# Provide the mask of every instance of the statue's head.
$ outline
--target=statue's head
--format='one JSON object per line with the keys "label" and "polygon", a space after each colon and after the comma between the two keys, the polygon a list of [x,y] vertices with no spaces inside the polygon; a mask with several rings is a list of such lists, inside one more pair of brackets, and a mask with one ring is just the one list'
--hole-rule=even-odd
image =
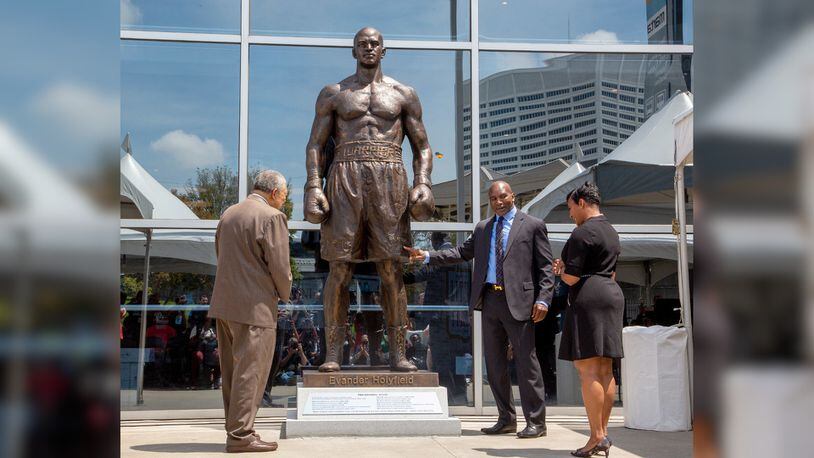
{"label": "statue's head", "polygon": [[362,67],[369,68],[374,68],[379,66],[386,53],[383,37],[377,29],[370,27],[365,27],[358,31],[354,37],[354,46],[352,52],[353,56]]}

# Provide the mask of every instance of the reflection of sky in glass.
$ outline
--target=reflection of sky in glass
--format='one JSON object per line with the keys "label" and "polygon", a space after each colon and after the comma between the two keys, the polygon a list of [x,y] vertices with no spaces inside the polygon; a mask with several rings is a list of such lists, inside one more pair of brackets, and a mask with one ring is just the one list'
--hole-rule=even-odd
{"label": "reflection of sky in glass", "polygon": [[240,33],[240,0],[120,0],[121,29],[132,29],[158,31],[190,32],[229,33]]}
{"label": "reflection of sky in glass", "polygon": [[237,167],[239,107],[239,67],[240,50],[238,45],[174,43],[152,43],[123,41],[121,48],[121,124],[122,134],[130,132],[134,158],[167,189],[183,188],[188,179],[194,179],[196,167],[212,167],[225,165],[236,171]]}
{"label": "reflection of sky in glass", "polygon": [[[590,43],[647,43],[647,3],[658,2],[660,0],[610,0],[479,0],[480,32],[482,41],[516,41]],[[683,18],[684,40],[679,42],[692,43],[692,0],[675,0],[683,3],[684,7]]]}
{"label": "reflection of sky in glass", "polygon": [[[365,0],[311,0],[304,2],[285,0],[253,0],[251,4],[251,28],[252,34],[352,38],[356,31],[365,26],[377,27],[388,39],[439,40],[468,41],[469,37],[469,0],[413,0],[409,1],[395,0],[372,2]],[[451,18],[453,7],[457,7],[455,17],[457,34],[453,35]]]}
{"label": "reflection of sky in glass", "polygon": [[[691,82],[684,73],[690,63],[689,56],[674,54],[632,54],[481,52],[479,61],[481,78],[480,103],[488,107],[481,110],[481,136],[480,143],[481,165],[501,173],[514,174],[509,180],[521,204],[529,201],[554,178],[545,170],[562,159],[572,164],[580,152],[585,156],[579,161],[587,166],[612,152],[636,132],[650,116],[664,106],[677,91],[687,91]],[[568,222],[567,214],[546,217],[551,222]],[[670,223],[668,219],[648,221],[657,224]],[[647,217],[662,217],[652,211]]]}
{"label": "reflection of sky in glass", "polygon": [[[304,156],[314,114],[314,104],[321,89],[327,84],[340,81],[354,72],[355,64],[350,49],[253,46],[250,53],[250,82],[249,167],[276,168],[287,176],[292,185],[292,199],[295,205],[294,219],[302,219],[302,188],[306,177]],[[455,159],[455,51],[421,51],[389,50],[383,64],[385,74],[415,88],[422,102],[424,122],[433,151],[445,153],[443,159],[434,158],[432,180],[436,183],[454,179],[456,174]],[[412,152],[406,139],[403,146],[408,175],[412,177]],[[464,52],[462,62],[464,80],[469,78],[469,54]]]}

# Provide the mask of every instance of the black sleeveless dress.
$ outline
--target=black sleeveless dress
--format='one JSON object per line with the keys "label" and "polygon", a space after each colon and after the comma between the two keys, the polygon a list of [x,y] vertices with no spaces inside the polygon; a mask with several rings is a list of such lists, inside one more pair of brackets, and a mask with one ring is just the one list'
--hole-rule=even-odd
{"label": "black sleeveless dress", "polygon": [[582,278],[579,282],[569,288],[569,304],[566,311],[559,353],[559,358],[565,360],[577,360],[600,356],[614,358],[623,358],[622,343],[622,332],[625,301],[620,287],[611,277],[615,269],[621,250],[618,234],[603,214],[589,219],[575,229],[563,248],[562,257],[565,267],[565,273]]}

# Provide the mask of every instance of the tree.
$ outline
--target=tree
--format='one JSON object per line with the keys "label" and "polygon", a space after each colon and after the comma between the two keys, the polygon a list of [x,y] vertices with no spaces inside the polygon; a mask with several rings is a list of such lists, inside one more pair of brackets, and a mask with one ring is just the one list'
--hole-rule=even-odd
{"label": "tree", "polygon": [[200,219],[218,219],[226,208],[237,202],[238,194],[238,183],[237,176],[228,166],[219,166],[212,168],[196,168],[196,181],[188,180],[183,193],[176,190],[171,191],[189,206]]}

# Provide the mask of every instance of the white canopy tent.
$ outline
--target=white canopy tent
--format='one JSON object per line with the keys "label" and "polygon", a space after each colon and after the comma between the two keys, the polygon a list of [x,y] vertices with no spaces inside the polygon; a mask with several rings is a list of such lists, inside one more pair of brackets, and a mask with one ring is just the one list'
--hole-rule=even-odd
{"label": "white canopy tent", "polygon": [[[214,230],[157,229],[152,231],[150,243],[151,268],[156,271],[165,272],[183,272],[215,275],[216,261],[214,246]],[[124,273],[141,273],[143,269],[126,258],[133,257],[136,261],[141,260],[145,254],[146,234],[137,231],[121,229],[121,254],[125,256],[125,263],[122,268]]]}
{"label": "white canopy tent", "polygon": [[128,134],[123,144],[124,154],[120,161],[120,199],[123,213],[122,218],[161,219],[198,219],[191,209],[163,186],[137,162],[130,151]]}
{"label": "white canopy tent", "polygon": [[[587,177],[587,170],[580,162],[575,162],[556,177],[533,199],[524,206],[522,210],[528,212],[533,208],[536,213],[542,215],[547,215],[555,207],[565,201],[567,195],[570,190],[567,184],[582,177]],[[581,180],[580,184],[584,183],[587,179]]]}
{"label": "white canopy tent", "polygon": [[581,170],[572,166],[554,180],[559,186],[550,185],[522,209],[537,217],[545,218],[547,222],[569,222],[564,208],[565,196],[589,180],[596,183],[601,190],[603,201],[603,210],[615,224],[667,224],[675,216],[674,176],[676,164],[675,160],[674,117],[693,109],[692,95],[688,93],[679,93],[664,107],[652,116],[611,153],[590,168]]}
{"label": "white canopy tent", "polygon": [[20,256],[24,256],[26,269],[42,273],[49,272],[96,280],[99,274],[97,270],[99,256],[105,257],[116,246],[106,243],[114,240],[105,237],[109,228],[110,215],[97,208],[94,203],[61,173],[44,161],[38,152],[21,137],[12,126],[0,120],[0,218],[3,222],[0,226],[0,269],[19,271],[21,264]]}
{"label": "white canopy tent", "polygon": [[[121,229],[121,252],[125,257],[129,254],[143,256],[143,282],[139,357],[138,366],[136,403],[143,404],[143,387],[145,355],[144,345],[146,332],[147,312],[151,252],[153,248],[153,255],[174,262],[181,260],[199,262],[212,261],[210,256],[206,256],[209,243],[201,240],[189,231],[147,229],[144,233],[127,229]],[[182,201],[163,186],[139,164],[132,155],[130,140],[130,134],[127,134],[121,146],[125,153],[120,162],[120,203],[122,218],[153,219],[176,219],[195,220],[199,219]],[[125,264],[123,271],[128,270]]]}
{"label": "white canopy tent", "polygon": [[694,367],[693,360],[692,317],[689,283],[690,279],[689,272],[688,238],[687,231],[685,195],[685,179],[684,172],[685,168],[693,163],[694,155],[693,132],[694,115],[692,105],[673,118],[674,130],[674,155],[675,171],[676,217],[679,223],[678,244],[678,277],[679,295],[681,307],[681,319],[687,330],[687,340],[690,398],[692,400]]}

